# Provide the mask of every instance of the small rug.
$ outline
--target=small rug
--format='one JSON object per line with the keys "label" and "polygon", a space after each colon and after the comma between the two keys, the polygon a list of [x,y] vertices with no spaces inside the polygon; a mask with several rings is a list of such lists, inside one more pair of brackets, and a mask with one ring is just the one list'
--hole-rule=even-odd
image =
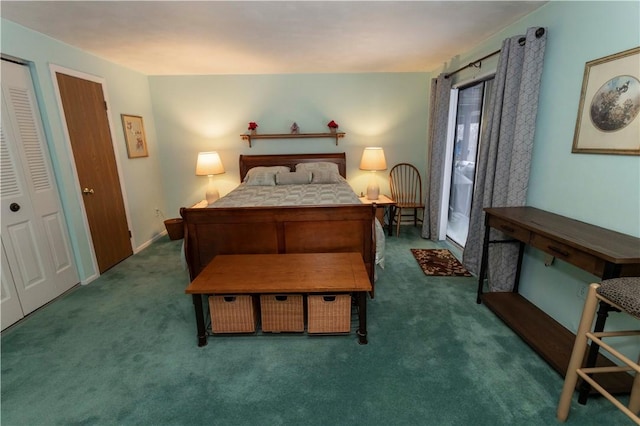
{"label": "small rug", "polygon": [[411,249],[411,251],[424,273],[429,276],[472,276],[454,256],[448,249]]}

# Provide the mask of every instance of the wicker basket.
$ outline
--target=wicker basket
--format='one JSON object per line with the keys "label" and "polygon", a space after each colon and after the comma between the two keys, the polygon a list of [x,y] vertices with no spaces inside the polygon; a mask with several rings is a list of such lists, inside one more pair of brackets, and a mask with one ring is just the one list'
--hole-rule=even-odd
{"label": "wicker basket", "polygon": [[218,296],[209,296],[209,303],[212,328],[213,333],[252,333],[256,331],[256,322],[257,318],[255,305],[251,295],[222,295]]}
{"label": "wicker basket", "polygon": [[183,219],[179,218],[174,218],[172,219],[168,219],[164,221],[165,227],[169,236],[170,240],[178,240],[183,238],[184,236]]}
{"label": "wicker basket", "polygon": [[308,295],[308,333],[349,333],[351,322],[351,296],[348,294],[340,294],[336,295]]}
{"label": "wicker basket", "polygon": [[296,294],[276,295],[268,294],[260,296],[260,301],[262,328],[262,332],[304,332],[304,313],[303,296]]}

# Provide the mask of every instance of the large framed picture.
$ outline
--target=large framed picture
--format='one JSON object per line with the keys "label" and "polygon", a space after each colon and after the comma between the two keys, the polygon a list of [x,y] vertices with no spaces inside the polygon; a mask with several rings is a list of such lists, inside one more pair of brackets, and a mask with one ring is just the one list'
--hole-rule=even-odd
{"label": "large framed picture", "polygon": [[133,115],[121,114],[122,121],[128,156],[130,158],[148,157],[148,151],[146,137],[142,117]]}
{"label": "large framed picture", "polygon": [[591,61],[586,63],[572,150],[573,153],[620,154],[629,155],[640,155],[640,46],[629,50]]}

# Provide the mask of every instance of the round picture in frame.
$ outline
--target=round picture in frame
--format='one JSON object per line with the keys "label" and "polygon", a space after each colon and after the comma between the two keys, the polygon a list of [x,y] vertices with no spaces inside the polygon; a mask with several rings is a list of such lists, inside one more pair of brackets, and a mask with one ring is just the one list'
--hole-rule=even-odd
{"label": "round picture in frame", "polygon": [[598,129],[604,132],[615,132],[621,130],[632,122],[636,117],[640,111],[640,82],[635,77],[628,75],[619,75],[609,80],[603,85],[598,90],[593,97],[590,106],[590,115],[593,125]]}

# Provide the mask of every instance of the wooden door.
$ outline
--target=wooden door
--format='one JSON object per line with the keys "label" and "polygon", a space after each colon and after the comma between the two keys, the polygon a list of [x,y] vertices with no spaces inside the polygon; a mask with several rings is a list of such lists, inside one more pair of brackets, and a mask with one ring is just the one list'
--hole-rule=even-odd
{"label": "wooden door", "polygon": [[57,80],[80,186],[97,262],[100,274],[133,254],[128,226],[112,141],[102,85],[99,83],[56,72]]}
{"label": "wooden door", "polygon": [[20,310],[25,315],[50,301],[79,282],[77,272],[73,259],[64,216],[48,153],[29,69],[25,66],[2,60],[2,95],[0,135],[0,179],[2,263],[2,329],[11,324]]}

